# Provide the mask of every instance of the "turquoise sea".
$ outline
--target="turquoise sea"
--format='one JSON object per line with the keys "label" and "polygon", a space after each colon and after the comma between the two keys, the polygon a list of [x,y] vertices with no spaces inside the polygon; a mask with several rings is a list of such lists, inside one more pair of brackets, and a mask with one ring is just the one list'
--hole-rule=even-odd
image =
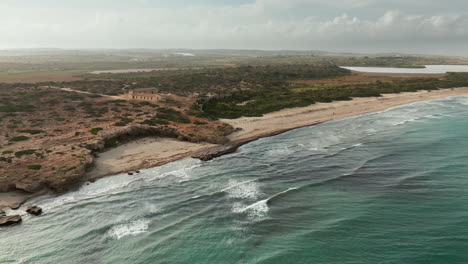
{"label": "turquoise sea", "polygon": [[295,130],[270,138],[264,138],[244,146],[236,153],[207,162],[187,159],[144,171],[135,176],[121,175],[106,178],[59,197],[41,197],[32,202],[44,208],[45,215],[33,218],[25,215],[23,224],[0,230],[0,263],[68,264],[139,263],[201,263],[205,264],[256,263],[374,264],[379,263],[468,263],[468,96],[462,96],[416,103],[379,112]]}

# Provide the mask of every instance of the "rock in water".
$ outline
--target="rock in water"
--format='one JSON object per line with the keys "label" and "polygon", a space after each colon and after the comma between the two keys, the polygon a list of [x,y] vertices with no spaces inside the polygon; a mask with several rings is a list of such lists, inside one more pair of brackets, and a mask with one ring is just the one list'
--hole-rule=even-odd
{"label": "rock in water", "polygon": [[26,211],[27,213],[37,216],[42,214],[42,209],[40,207],[36,206],[29,206]]}
{"label": "rock in water", "polygon": [[15,216],[4,216],[0,217],[0,226],[6,226],[16,224],[21,222],[22,220],[21,216],[17,215],[13,215]]}

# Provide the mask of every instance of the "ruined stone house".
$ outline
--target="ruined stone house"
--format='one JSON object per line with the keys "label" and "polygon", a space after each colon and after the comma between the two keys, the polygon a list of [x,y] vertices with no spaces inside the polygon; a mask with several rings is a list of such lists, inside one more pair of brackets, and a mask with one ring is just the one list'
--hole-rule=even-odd
{"label": "ruined stone house", "polygon": [[140,89],[136,89],[132,90],[125,95],[126,98],[134,100],[147,101],[153,102],[161,100],[162,98],[161,94],[160,94],[158,89],[154,88],[144,88]]}

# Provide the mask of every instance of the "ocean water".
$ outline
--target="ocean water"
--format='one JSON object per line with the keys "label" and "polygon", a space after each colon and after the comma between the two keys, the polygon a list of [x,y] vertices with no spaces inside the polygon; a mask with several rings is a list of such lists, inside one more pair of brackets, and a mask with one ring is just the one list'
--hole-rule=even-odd
{"label": "ocean water", "polygon": [[191,263],[215,264],[234,263],[343,263],[347,264],[404,263],[468,263],[468,97],[462,96],[416,103],[377,113],[354,117],[291,131],[275,137],[261,139],[243,147],[236,153],[207,162],[187,159],[144,171],[135,176],[121,175],[106,178],[59,197],[41,197],[32,202],[44,208],[45,214],[39,217],[24,217],[24,224],[0,230],[0,263],[66,264],[71,263]]}

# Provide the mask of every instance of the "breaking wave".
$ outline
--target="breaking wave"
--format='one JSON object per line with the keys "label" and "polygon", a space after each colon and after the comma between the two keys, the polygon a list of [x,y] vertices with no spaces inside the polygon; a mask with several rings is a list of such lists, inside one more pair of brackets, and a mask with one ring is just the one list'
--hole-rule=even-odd
{"label": "breaking wave", "polygon": [[116,225],[111,228],[108,232],[108,235],[113,238],[118,240],[127,236],[134,236],[148,231],[150,220],[146,219],[139,219],[141,220],[136,220],[129,223]]}

